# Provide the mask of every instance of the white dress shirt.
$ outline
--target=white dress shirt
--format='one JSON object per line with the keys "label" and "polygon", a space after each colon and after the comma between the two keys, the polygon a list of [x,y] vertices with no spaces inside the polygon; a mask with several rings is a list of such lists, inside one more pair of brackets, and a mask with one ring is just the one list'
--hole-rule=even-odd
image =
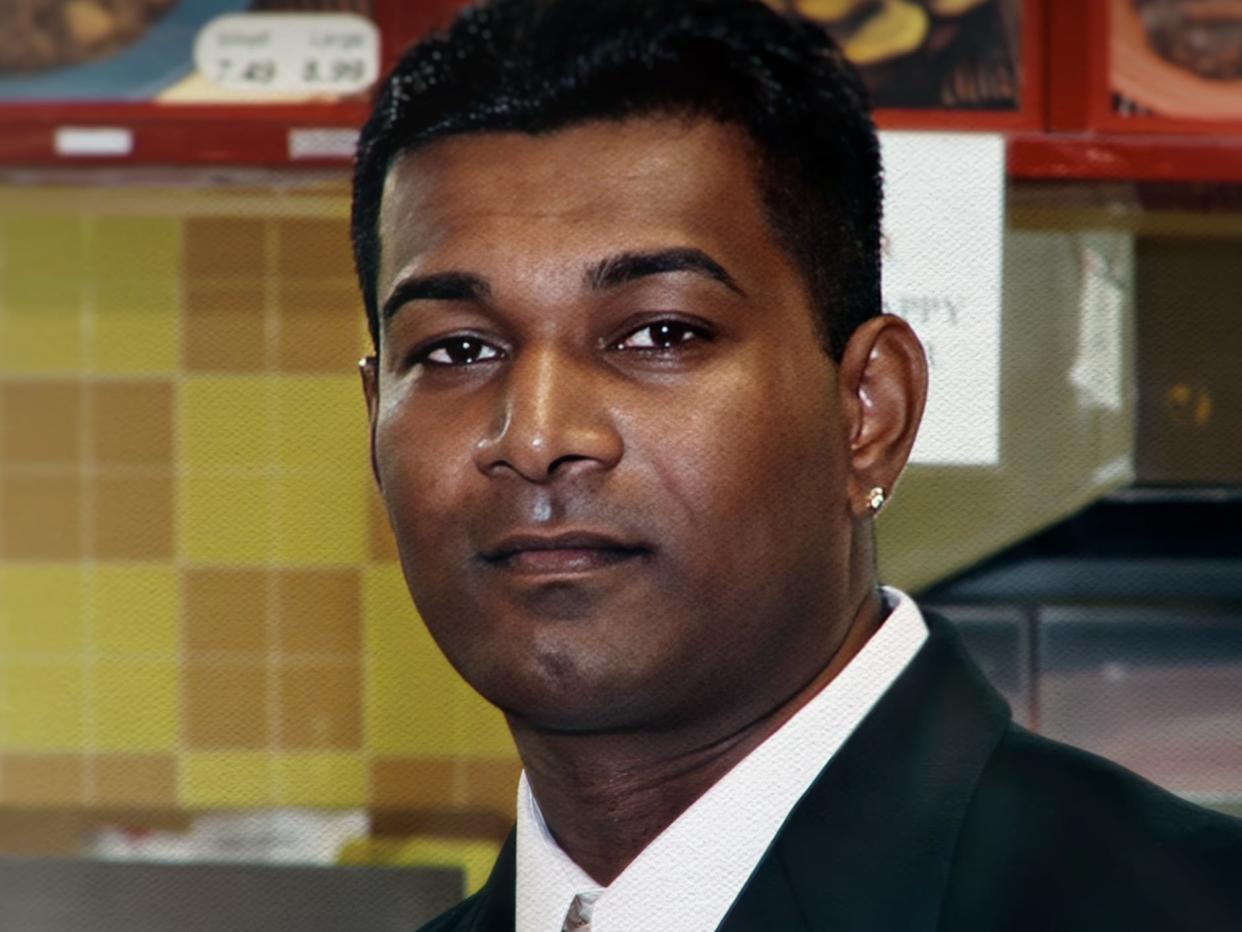
{"label": "white dress shirt", "polygon": [[602,888],[563,852],[550,833],[523,771],[518,787],[516,839],[516,932],[560,932],[571,901],[579,894],[589,903],[590,932],[633,932],[656,929],[666,932],[711,932],[717,928],[794,807],[847,738],[912,659],[927,637],[926,623],[913,599],[898,590],[885,586],[886,601],[896,606],[852,661],[810,701],[699,798],[643,850],[607,888]]}

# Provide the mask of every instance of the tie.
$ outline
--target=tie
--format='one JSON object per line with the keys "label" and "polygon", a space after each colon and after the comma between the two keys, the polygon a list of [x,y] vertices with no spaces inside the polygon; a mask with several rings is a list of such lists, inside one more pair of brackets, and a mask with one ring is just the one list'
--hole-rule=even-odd
{"label": "tie", "polygon": [[581,895],[575,895],[570,905],[561,932],[590,932],[590,918],[591,906],[594,898],[585,898]]}

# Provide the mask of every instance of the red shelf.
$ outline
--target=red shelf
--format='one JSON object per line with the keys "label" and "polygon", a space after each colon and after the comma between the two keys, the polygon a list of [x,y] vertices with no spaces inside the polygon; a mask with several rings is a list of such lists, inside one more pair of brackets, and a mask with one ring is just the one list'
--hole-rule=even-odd
{"label": "red shelf", "polygon": [[[1024,0],[1021,109],[1013,112],[884,110],[877,113],[877,124],[886,129],[1002,132],[1009,137],[1008,162],[1011,176],[1024,179],[1075,180],[1242,182],[1242,125],[1220,127],[1152,117],[1120,117],[1112,113],[1108,87],[1108,4],[1103,0]],[[0,164],[45,166],[124,165],[348,166],[350,159],[342,154],[292,158],[289,133],[302,129],[357,130],[368,114],[364,99],[327,104],[240,106],[164,106],[141,104],[0,105]],[[444,20],[465,0],[421,0],[417,3],[373,0],[374,14],[382,29],[384,67],[391,65],[409,40]],[[132,149],[125,155],[81,157],[57,154],[54,142],[58,127],[108,127],[124,129],[132,135]]]}
{"label": "red shelf", "polygon": [[[364,101],[309,106],[155,107],[144,105],[62,105],[54,108],[10,105],[0,110],[0,164],[73,166],[88,165],[252,165],[259,166],[348,164],[348,159],[337,157],[291,158],[289,138],[292,131],[307,129],[356,130],[366,118],[369,109]],[[56,152],[55,138],[58,128],[121,128],[133,136],[130,154],[110,156],[67,156]]]}
{"label": "red shelf", "polygon": [[1242,136],[1201,137],[1100,135],[1096,134],[1033,134],[1011,137],[1008,148],[1009,174],[1014,178],[1048,180],[1187,181],[1242,182]]}

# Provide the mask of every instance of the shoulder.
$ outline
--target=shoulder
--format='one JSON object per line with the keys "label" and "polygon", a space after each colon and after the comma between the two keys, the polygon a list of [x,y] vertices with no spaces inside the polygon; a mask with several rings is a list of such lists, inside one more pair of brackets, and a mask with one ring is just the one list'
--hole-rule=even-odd
{"label": "shoulder", "polygon": [[1010,726],[984,769],[960,831],[946,907],[947,912],[970,910],[982,915],[1022,915],[1031,928],[1042,927],[1034,917],[1043,916],[1049,927],[1148,930],[1210,930],[1242,927],[1242,822],[1190,803],[1115,764],[1087,752],[1040,737],[1016,726]]}
{"label": "shoulder", "polygon": [[476,893],[449,910],[419,928],[416,932],[463,932],[474,927],[480,902],[480,894]]}
{"label": "shoulder", "polygon": [[1117,764],[1083,750],[1039,736],[1011,724],[981,776],[970,812],[978,828],[986,827],[988,818],[1002,816],[1009,827],[1021,827],[1025,836],[1065,842],[1072,838],[1080,844],[1099,843],[1114,844],[1123,838],[1135,845],[1169,847],[1179,851],[1232,856],[1242,865],[1242,821],[1186,801]]}

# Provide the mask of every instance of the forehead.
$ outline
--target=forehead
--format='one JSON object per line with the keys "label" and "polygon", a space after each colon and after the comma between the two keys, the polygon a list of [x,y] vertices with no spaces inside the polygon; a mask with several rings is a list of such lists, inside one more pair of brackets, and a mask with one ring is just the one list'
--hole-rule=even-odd
{"label": "forehead", "polygon": [[612,250],[677,245],[700,247],[714,254],[770,252],[774,245],[757,185],[752,145],[742,130],[712,122],[659,118],[589,123],[545,135],[494,133],[450,137],[398,157],[386,180],[379,226],[382,247],[379,285],[381,296],[397,277],[441,261],[511,260],[537,252],[554,253],[567,262],[586,261]]}

